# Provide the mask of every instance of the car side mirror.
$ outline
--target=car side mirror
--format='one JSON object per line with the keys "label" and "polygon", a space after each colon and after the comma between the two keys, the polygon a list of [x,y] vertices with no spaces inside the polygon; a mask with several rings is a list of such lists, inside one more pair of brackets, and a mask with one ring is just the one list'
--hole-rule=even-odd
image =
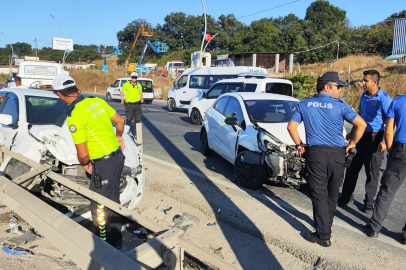
{"label": "car side mirror", "polygon": [[239,122],[237,118],[235,117],[228,117],[225,119],[225,123],[228,125],[234,126],[239,124]]}
{"label": "car side mirror", "polygon": [[113,87],[113,84],[111,84],[110,87]]}
{"label": "car side mirror", "polygon": [[203,92],[202,97],[203,98],[207,98],[207,96],[206,92]]}
{"label": "car side mirror", "polygon": [[8,125],[7,126],[12,124],[12,116],[8,114],[0,114],[0,124],[4,125]]}

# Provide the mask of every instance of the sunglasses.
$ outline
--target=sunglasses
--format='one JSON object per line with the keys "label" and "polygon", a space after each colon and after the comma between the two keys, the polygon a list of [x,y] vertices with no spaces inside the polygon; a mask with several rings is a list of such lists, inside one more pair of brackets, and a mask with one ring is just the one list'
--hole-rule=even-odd
{"label": "sunglasses", "polygon": [[137,79],[137,77],[130,77],[133,79]]}

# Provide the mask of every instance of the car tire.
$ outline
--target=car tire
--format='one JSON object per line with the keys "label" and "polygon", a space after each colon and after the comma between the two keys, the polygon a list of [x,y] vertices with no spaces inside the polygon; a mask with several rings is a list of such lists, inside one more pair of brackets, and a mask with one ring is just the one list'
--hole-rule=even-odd
{"label": "car tire", "polygon": [[169,111],[174,112],[172,111],[177,111],[178,108],[176,107],[176,103],[174,99],[168,99],[167,103]]}
{"label": "car tire", "polygon": [[146,104],[152,104],[152,101],[145,101]]}
{"label": "car tire", "polygon": [[234,173],[236,178],[240,185],[246,188],[252,189],[256,189],[261,187],[264,183],[266,179],[268,174],[268,170],[267,166],[260,164],[253,164],[247,163],[242,161],[242,156],[248,151],[241,151],[237,156],[234,163]]}
{"label": "car tire", "polygon": [[109,101],[109,102],[113,101],[112,97],[110,93],[107,93],[106,96],[107,101]]}
{"label": "car tire", "polygon": [[194,108],[191,113],[190,119],[192,124],[197,125],[201,125],[202,123],[202,118],[199,110],[195,108]]}
{"label": "car tire", "polygon": [[205,156],[209,156],[213,154],[213,150],[212,150],[209,148],[207,134],[205,129],[202,129],[201,133],[200,134],[201,149],[201,153]]}

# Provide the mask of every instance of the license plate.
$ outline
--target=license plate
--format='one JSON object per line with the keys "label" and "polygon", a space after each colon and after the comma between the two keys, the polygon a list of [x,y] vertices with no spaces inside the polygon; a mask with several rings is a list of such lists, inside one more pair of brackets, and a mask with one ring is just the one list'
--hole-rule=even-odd
{"label": "license plate", "polygon": [[144,96],[146,98],[153,98],[153,94],[151,93],[144,93],[143,97]]}

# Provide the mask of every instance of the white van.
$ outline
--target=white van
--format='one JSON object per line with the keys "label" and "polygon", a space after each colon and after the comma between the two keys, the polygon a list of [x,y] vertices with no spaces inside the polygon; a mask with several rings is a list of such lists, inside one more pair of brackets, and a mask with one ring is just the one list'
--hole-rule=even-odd
{"label": "white van", "polygon": [[169,111],[175,111],[179,108],[188,109],[192,99],[198,96],[202,96],[203,92],[207,92],[213,84],[220,80],[232,78],[237,78],[239,73],[261,73],[267,75],[267,71],[265,68],[261,68],[244,66],[239,66],[237,67],[212,67],[190,68],[186,70],[174,85],[175,86],[168,91],[167,102]]}
{"label": "white van", "polygon": [[45,62],[33,61],[24,61],[20,63],[18,74],[22,81],[22,84],[28,86],[29,88],[46,89],[52,89],[52,82],[54,78],[61,73],[69,74],[69,72],[62,69],[62,65],[58,63]]}

